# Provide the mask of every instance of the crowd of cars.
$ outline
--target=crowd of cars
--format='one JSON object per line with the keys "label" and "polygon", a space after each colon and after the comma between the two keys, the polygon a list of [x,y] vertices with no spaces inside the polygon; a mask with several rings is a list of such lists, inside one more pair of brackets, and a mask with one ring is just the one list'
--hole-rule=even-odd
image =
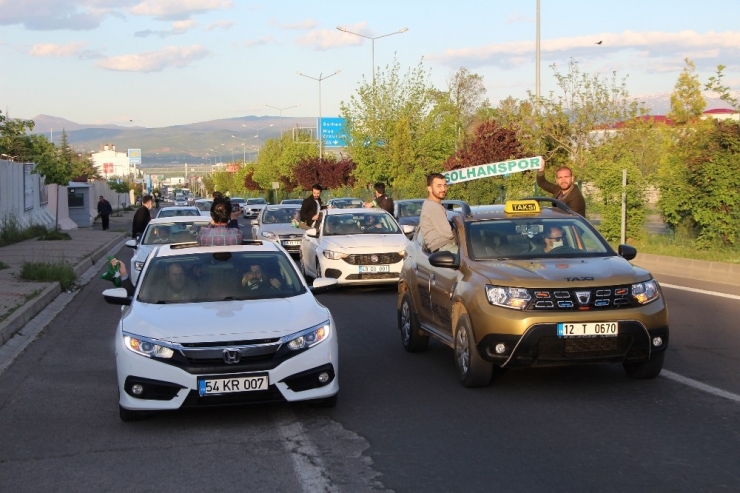
{"label": "crowd of cars", "polygon": [[[309,400],[321,405],[335,405],[338,393],[337,328],[328,310],[315,300],[313,293],[343,285],[388,284],[398,286],[396,309],[401,342],[407,352],[423,352],[433,337],[451,348],[460,383],[466,387],[486,386],[510,368],[618,362],[632,378],[653,378],[661,372],[669,338],[667,308],[659,285],[650,273],[630,263],[638,252],[627,244],[614,250],[590,223],[558,201],[539,197],[497,205],[471,207],[463,201],[443,201],[459,251],[428,251],[417,225],[423,199],[395,201],[394,216],[379,209],[364,208],[360,199],[342,198],[328,202],[311,229],[298,228],[299,203],[249,204],[246,198],[243,207],[259,206],[259,211],[249,210],[252,238],[237,246],[201,247],[195,241],[198,229],[207,224],[202,203],[193,215],[153,219],[141,239],[126,243],[136,250],[130,269],[133,289],[109,289],[103,294],[108,302],[125,306],[116,334],[120,417],[126,421],[139,419],[149,412],[184,407],[271,401]],[[177,282],[187,278],[191,287],[187,294]]]}

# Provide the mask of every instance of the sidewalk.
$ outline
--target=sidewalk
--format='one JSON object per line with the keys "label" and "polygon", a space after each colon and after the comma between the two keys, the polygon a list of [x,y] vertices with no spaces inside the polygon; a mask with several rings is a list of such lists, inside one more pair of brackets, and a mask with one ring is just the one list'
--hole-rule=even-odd
{"label": "sidewalk", "polygon": [[130,235],[134,211],[127,212],[114,212],[110,219],[110,227],[108,231],[102,231],[100,219],[96,220],[92,228],[84,228],[67,231],[72,239],[68,241],[40,241],[32,239],[0,248],[0,260],[9,267],[0,271],[0,346],[6,342],[38,313],[61,293],[60,283],[24,281],[18,275],[24,262],[53,262],[64,260],[73,266],[76,276],[80,275],[100,260],[103,255]]}

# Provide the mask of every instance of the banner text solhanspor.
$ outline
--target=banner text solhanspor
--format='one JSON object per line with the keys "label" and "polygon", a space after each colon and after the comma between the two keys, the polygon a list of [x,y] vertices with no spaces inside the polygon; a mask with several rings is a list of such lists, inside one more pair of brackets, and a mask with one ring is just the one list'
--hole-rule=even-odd
{"label": "banner text solhanspor", "polygon": [[449,171],[443,173],[447,180],[447,185],[483,178],[503,175],[531,170],[539,170],[542,160],[542,156],[537,156],[475,166]]}

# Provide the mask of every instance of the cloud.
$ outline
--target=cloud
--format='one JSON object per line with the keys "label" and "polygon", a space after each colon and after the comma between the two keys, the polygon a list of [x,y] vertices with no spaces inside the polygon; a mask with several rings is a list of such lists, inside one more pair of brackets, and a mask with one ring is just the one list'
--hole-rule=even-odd
{"label": "cloud", "polygon": [[203,13],[214,10],[224,10],[233,8],[233,0],[144,0],[135,5],[129,10],[131,14],[142,16],[151,16],[159,20],[177,20],[186,19],[195,14]]}
{"label": "cloud", "polygon": [[[740,55],[740,32],[729,32],[719,33],[712,31],[702,34],[689,30],[677,32],[662,32],[654,31],[642,32],[626,31],[622,33],[604,33],[587,36],[569,37],[541,41],[541,58],[553,60],[572,57],[579,59],[595,58],[620,52],[639,52],[640,56],[649,58],[662,57],[682,59],[690,53],[697,57],[697,60],[715,60],[719,57],[737,59]],[[533,61],[535,56],[535,40],[491,44],[474,48],[450,49],[441,54],[433,54],[426,57],[429,60],[453,67],[465,66],[471,68],[486,66],[497,66],[503,68],[509,68]],[[604,44],[598,45],[594,44],[601,40]]]}
{"label": "cloud", "polygon": [[32,46],[28,53],[33,56],[40,57],[49,57],[60,58],[74,56],[82,53],[85,45],[85,42],[73,42],[62,45],[44,43]]}
{"label": "cloud", "polygon": [[204,29],[204,31],[209,32],[215,29],[222,29],[227,30],[231,28],[234,24],[233,22],[229,21],[217,21],[207,25]]}
{"label": "cloud", "polygon": [[172,30],[148,30],[138,31],[134,33],[134,36],[139,37],[157,36],[163,38],[173,35],[183,34],[196,25],[194,20],[173,21]]}
{"label": "cloud", "polygon": [[[318,50],[323,50],[341,47],[351,45],[358,45],[362,44],[365,38],[352,34],[341,31],[335,28],[331,30],[323,29],[313,30],[302,36],[295,38],[295,43],[301,46],[306,46],[313,47]],[[365,34],[365,22],[360,24],[341,26],[353,32],[361,34]]]}
{"label": "cloud", "polygon": [[527,23],[531,23],[536,22],[536,18],[528,16],[518,11],[516,11],[509,15],[506,20],[506,24]]}
{"label": "cloud", "polygon": [[[0,0],[0,25],[12,25],[19,24],[30,30],[91,30],[99,26],[103,18],[110,10],[106,5],[106,0]],[[126,0],[116,0],[117,4],[133,3]],[[109,4],[114,0],[108,0]]]}
{"label": "cloud", "polygon": [[199,45],[195,45],[188,47],[180,47],[170,46],[156,52],[150,52],[110,57],[98,61],[95,65],[100,68],[116,71],[141,72],[147,73],[152,72],[158,72],[168,68],[180,68],[185,67],[193,63],[193,62],[211,55],[210,51]]}
{"label": "cloud", "polygon": [[317,22],[311,19],[307,19],[296,24],[286,24],[280,25],[280,29],[291,30],[307,30],[314,29],[318,24]]}
{"label": "cloud", "polygon": [[266,36],[261,38],[253,40],[248,40],[245,44],[246,47],[263,46],[272,43],[276,43],[276,40],[271,36]]}

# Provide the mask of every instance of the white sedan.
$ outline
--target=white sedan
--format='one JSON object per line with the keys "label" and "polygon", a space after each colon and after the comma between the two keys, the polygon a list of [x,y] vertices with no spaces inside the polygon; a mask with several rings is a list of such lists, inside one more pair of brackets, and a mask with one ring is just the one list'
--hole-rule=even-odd
{"label": "white sedan", "polygon": [[189,216],[177,216],[151,219],[139,241],[133,239],[126,241],[125,245],[136,250],[130,262],[129,274],[133,284],[137,284],[139,275],[151,251],[159,245],[188,242],[195,242],[199,228],[209,226],[210,218]]}
{"label": "white sedan", "polygon": [[[256,240],[266,240],[279,244],[287,251],[297,259],[300,254],[301,240],[304,230],[297,227],[297,214],[300,209],[300,205],[284,205],[269,205],[259,214],[257,218],[251,221],[252,229],[252,238]],[[296,221],[296,226],[292,226],[294,218]]]}
{"label": "white sedan", "polygon": [[324,277],[337,279],[340,284],[397,284],[402,265],[404,252],[408,243],[405,233],[413,231],[413,226],[406,226],[402,229],[391,215],[379,209],[356,209],[329,209],[322,211],[315,228],[308,229],[303,236],[301,246],[301,268],[304,276],[316,278]]}
{"label": "white sedan", "polygon": [[312,292],[336,285],[336,280],[320,279],[310,289],[286,253],[270,242],[255,242],[247,245],[210,247],[165,245],[153,251],[138,285],[107,289],[102,293],[107,303],[131,306],[122,312],[114,337],[118,385],[120,418],[124,421],[138,420],[155,411],[173,410],[188,406],[198,407],[263,402],[290,402],[308,400],[323,406],[335,406],[339,389],[337,330],[330,311],[316,300]]}

